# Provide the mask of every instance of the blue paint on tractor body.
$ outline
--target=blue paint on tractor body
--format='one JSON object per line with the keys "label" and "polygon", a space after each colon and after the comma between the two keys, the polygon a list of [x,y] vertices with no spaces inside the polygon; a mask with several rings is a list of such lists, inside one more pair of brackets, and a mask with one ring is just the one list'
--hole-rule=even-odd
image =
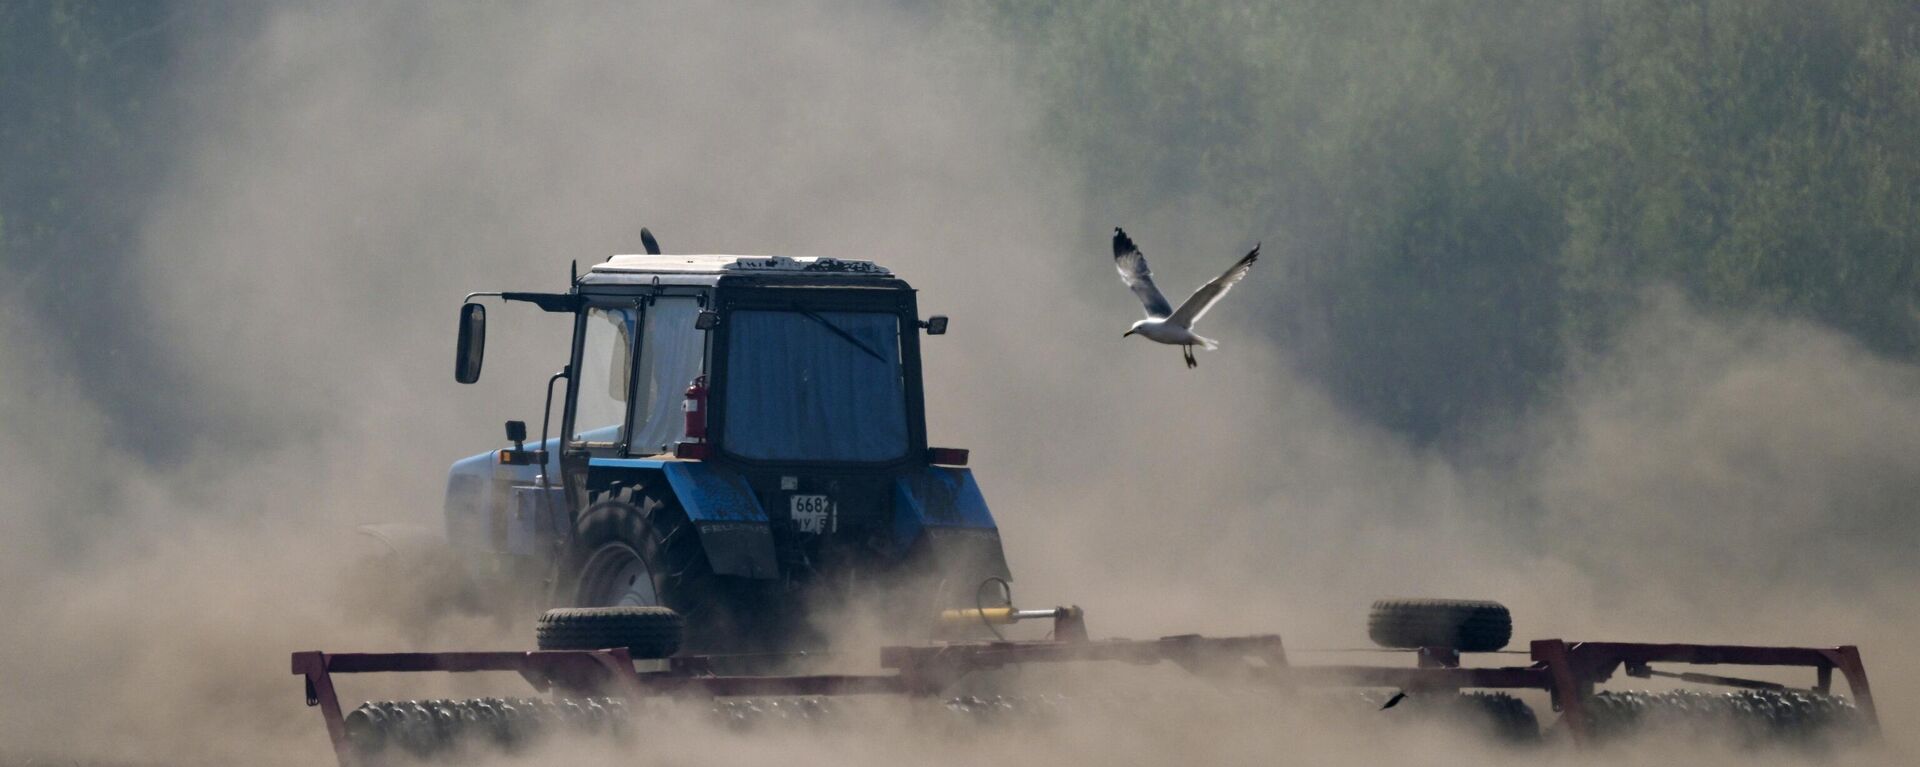
{"label": "blue paint on tractor body", "polygon": [[[671,459],[594,457],[588,461],[595,478],[589,484],[604,493],[655,482],[662,478],[688,519],[695,524],[716,574],[765,579],[782,576],[775,553],[774,524],[764,503],[745,475],[720,463]],[[903,558],[916,549],[928,549],[942,561],[974,556],[960,552],[971,547],[986,553],[986,573],[1004,575],[1005,567],[999,552],[996,522],[970,469],[921,465],[903,470],[893,477],[888,521],[884,522],[887,556]],[[541,467],[501,465],[494,450],[457,461],[449,471],[446,516],[447,540],[459,550],[534,553],[527,545],[516,546],[510,533],[517,528],[500,526],[490,510],[512,508],[514,492],[533,492]],[[557,458],[546,467],[549,478],[559,477]],[[545,443],[550,455],[558,455],[558,439]],[[564,514],[547,524],[556,526],[566,520]],[[557,492],[557,482],[552,490],[541,492],[541,498]]]}
{"label": "blue paint on tractor body", "polygon": [[589,466],[597,468],[640,469],[651,470],[659,470],[672,463],[677,462],[663,459],[643,458],[610,458],[594,457],[589,460]]}
{"label": "blue paint on tractor body", "polygon": [[[499,463],[497,451],[490,450],[456,461],[449,469],[444,509],[445,532],[449,543],[459,550],[488,550],[502,544],[495,540],[493,514],[512,505],[509,487],[534,485],[542,469],[534,465],[504,465]],[[553,486],[559,487],[558,438],[551,438],[544,443],[550,457],[546,469],[547,476],[554,479]]]}
{"label": "blue paint on tractor body", "polygon": [[903,551],[928,528],[952,528],[993,530],[998,529],[983,494],[969,469],[929,466],[897,478],[895,484],[895,503],[892,531],[894,544]]}
{"label": "blue paint on tractor body", "polygon": [[764,524],[768,522],[767,514],[744,477],[739,474],[705,462],[651,459],[610,459],[596,458],[589,461],[592,467],[599,468],[660,471],[664,474],[682,508],[690,520],[696,523],[719,522],[752,522]]}

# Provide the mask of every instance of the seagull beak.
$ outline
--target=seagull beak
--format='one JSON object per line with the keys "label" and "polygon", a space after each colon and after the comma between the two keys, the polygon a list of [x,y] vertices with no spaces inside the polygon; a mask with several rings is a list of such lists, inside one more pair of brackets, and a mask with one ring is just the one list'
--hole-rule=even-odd
{"label": "seagull beak", "polygon": [[1127,337],[1135,333],[1135,330],[1130,330],[1123,334],[1123,338]]}

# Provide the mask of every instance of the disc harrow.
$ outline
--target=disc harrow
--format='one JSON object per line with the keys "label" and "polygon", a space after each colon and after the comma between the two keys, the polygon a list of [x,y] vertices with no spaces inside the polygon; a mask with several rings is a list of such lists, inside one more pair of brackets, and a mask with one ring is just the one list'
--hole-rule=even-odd
{"label": "disc harrow", "polygon": [[[1006,612],[1053,616],[1054,629],[1045,640],[958,641],[882,648],[879,674],[728,674],[722,669],[771,666],[763,656],[743,665],[740,657],[679,655],[637,666],[627,642],[609,648],[491,652],[343,654],[294,652],[291,672],[305,679],[307,704],[320,708],[341,766],[356,767],[409,758],[442,757],[482,746],[511,752],[560,734],[618,737],[665,707],[687,707],[723,726],[744,729],[779,723],[858,721],[841,715],[853,696],[918,700],[917,707],[973,724],[1048,723],[1059,713],[1154,704],[1154,693],[1095,698],[979,693],[982,672],[1040,664],[1095,662],[1174,665],[1237,695],[1233,705],[1324,707],[1388,721],[1434,721],[1473,729],[1501,742],[1525,744],[1542,741],[1543,725],[1532,706],[1510,693],[1534,690],[1559,716],[1543,728],[1579,746],[1658,731],[1724,737],[1743,744],[1787,742],[1820,745],[1877,737],[1879,726],[1865,669],[1854,646],[1787,647],[1534,640],[1525,665],[1467,665],[1457,647],[1421,647],[1410,651],[1411,665],[1351,665],[1297,662],[1277,635],[1222,637],[1179,635],[1147,640],[1089,639],[1079,608]],[[546,697],[370,702],[343,712],[334,681],[338,673],[513,671]],[[1660,668],[1653,665],[1799,667],[1814,671],[1813,685],[1798,689],[1770,681]],[[1694,688],[1665,692],[1597,690],[1620,673],[1633,678],[1662,677],[1731,691],[1709,692]],[[1847,683],[1850,699],[1831,689],[1836,674]]]}

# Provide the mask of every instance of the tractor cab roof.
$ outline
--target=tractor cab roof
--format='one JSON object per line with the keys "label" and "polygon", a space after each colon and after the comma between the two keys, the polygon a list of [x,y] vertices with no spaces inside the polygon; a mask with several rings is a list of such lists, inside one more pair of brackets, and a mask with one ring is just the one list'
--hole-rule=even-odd
{"label": "tractor cab roof", "polygon": [[746,255],[665,255],[631,254],[614,256],[590,269],[579,281],[584,285],[642,285],[649,284],[714,286],[722,283],[839,285],[862,286],[899,282],[889,270],[870,261],[821,257],[801,257]]}

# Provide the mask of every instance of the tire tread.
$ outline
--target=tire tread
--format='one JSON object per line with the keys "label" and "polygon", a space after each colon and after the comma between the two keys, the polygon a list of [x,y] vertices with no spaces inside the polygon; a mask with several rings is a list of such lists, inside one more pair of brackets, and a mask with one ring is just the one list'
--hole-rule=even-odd
{"label": "tire tread", "polygon": [[542,650],[627,649],[633,657],[649,659],[670,657],[681,647],[685,631],[684,620],[673,609],[661,607],[620,606],[616,607],[558,608],[543,614],[536,628],[537,647]]}
{"label": "tire tread", "polygon": [[1411,649],[1423,647],[1442,647],[1464,652],[1491,652],[1505,647],[1512,637],[1511,611],[1499,603],[1485,600],[1432,599],[1379,599],[1372,605],[1368,625],[1369,637],[1380,646],[1397,649]]}

